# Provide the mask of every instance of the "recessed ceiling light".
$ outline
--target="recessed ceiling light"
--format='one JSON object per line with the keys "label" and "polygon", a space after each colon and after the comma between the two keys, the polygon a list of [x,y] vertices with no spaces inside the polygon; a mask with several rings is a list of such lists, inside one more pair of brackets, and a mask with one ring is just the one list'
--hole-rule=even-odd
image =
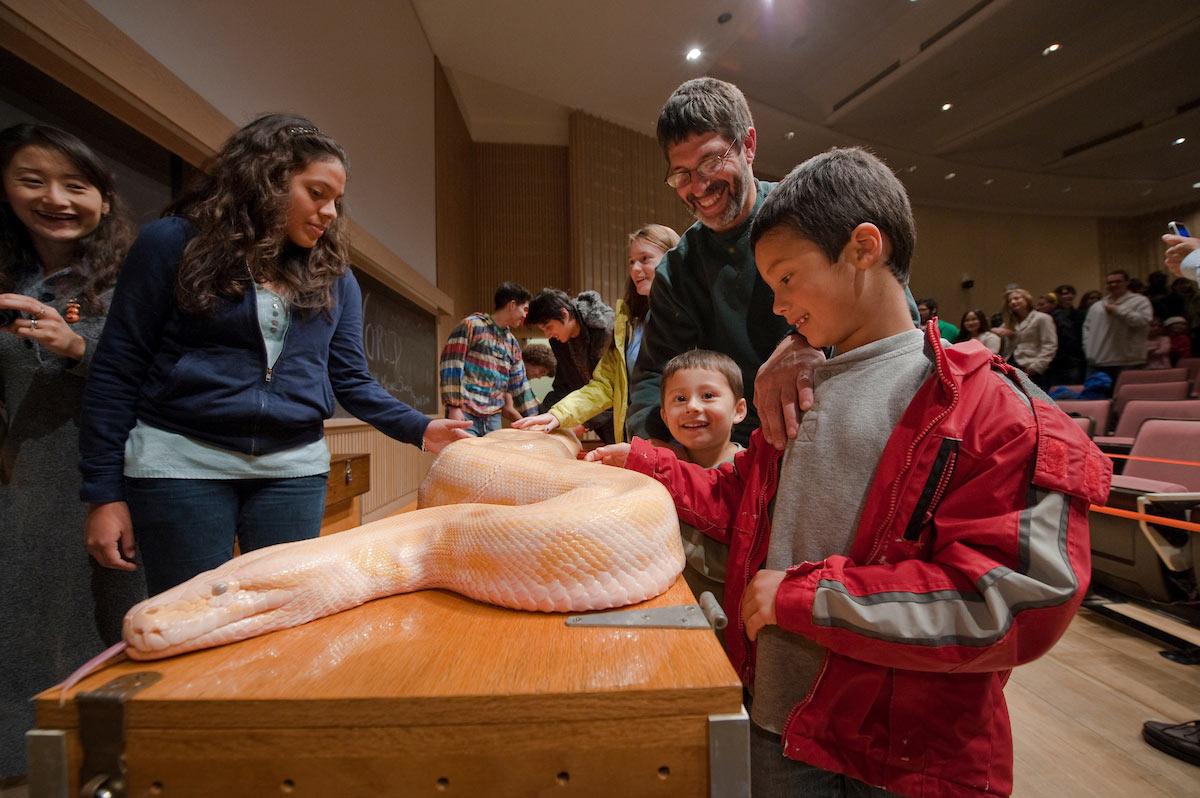
{"label": "recessed ceiling light", "polygon": [[692,47],[686,54],[686,59],[689,61],[695,61],[699,59],[702,55],[702,51],[698,48]]}
{"label": "recessed ceiling light", "polygon": [[717,19],[718,24],[724,24],[730,21],[733,16],[731,12],[726,11],[720,14]]}
{"label": "recessed ceiling light", "polygon": [[1068,193],[1072,190],[1072,186],[1067,186],[1062,189],[1062,193]]}
{"label": "recessed ceiling light", "polygon": [[911,173],[915,172],[917,169],[917,165],[910,165],[907,169],[908,172]]}
{"label": "recessed ceiling light", "polygon": [[1047,56],[1058,51],[1061,46],[1059,43],[1053,43],[1045,48],[1042,52],[1042,56]]}
{"label": "recessed ceiling light", "polygon": [[983,183],[985,186],[990,185],[994,182],[994,179],[990,178],[983,180]]}
{"label": "recessed ceiling light", "polygon": [[950,110],[953,106],[951,102],[946,102],[941,105],[941,110],[946,111]]}
{"label": "recessed ceiling light", "polygon": [[1200,182],[1196,182],[1198,183],[1194,183],[1192,187],[1195,189],[1200,189]]}
{"label": "recessed ceiling light", "polygon": [[1031,188],[1031,183],[1026,183],[1022,188],[1026,190]]}
{"label": "recessed ceiling light", "polygon": [[[1149,196],[1153,192],[1153,188],[1147,188],[1141,192],[1141,196]],[[1198,184],[1193,187],[1200,187],[1200,184]]]}
{"label": "recessed ceiling light", "polygon": [[1186,137],[1181,136],[1172,141],[1172,145],[1180,145],[1186,142]]}
{"label": "recessed ceiling light", "polygon": [[793,140],[795,136],[795,132],[793,131],[789,131],[784,135],[785,140]]}
{"label": "recessed ceiling light", "polygon": [[951,180],[955,178],[956,177],[956,173],[954,172],[950,172],[945,175],[944,179],[947,180]]}

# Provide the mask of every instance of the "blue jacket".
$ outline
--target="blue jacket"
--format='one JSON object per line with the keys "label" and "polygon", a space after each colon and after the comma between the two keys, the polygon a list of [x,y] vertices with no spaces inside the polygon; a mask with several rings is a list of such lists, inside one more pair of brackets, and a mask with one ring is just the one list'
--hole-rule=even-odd
{"label": "blue jacket", "polygon": [[105,327],[95,353],[83,400],[80,441],[83,501],[98,503],[122,500],[124,447],[129,432],[138,421],[231,450],[251,454],[266,454],[308,444],[323,437],[323,420],[333,415],[335,398],[350,412],[398,440],[420,446],[429,419],[389,394],[369,374],[362,344],[362,304],[360,288],[348,267],[334,286],[335,305],[331,312],[294,313],[275,367],[268,369],[254,291],[246,290],[240,300],[219,299],[213,314],[199,318],[183,314],[175,303],[177,268],[193,229],[185,219],[168,216],[144,227],[124,262]]}

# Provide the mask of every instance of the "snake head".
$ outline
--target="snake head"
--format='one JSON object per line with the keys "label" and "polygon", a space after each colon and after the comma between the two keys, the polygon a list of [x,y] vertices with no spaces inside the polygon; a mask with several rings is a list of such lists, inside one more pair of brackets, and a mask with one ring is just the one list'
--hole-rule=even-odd
{"label": "snake head", "polygon": [[128,655],[135,659],[156,659],[235,641],[277,628],[271,618],[294,599],[293,591],[268,584],[256,584],[252,581],[238,579],[223,567],[198,576],[176,587],[143,601],[129,611],[124,619],[123,636],[128,645]]}

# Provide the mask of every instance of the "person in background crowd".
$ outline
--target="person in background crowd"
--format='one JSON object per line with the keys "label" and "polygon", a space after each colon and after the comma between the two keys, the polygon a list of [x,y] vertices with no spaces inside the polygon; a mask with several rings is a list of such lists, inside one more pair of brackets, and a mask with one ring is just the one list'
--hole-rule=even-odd
{"label": "person in background crowd", "polygon": [[431,419],[388,394],[369,373],[362,343],[362,296],[350,269],[340,207],[347,178],[347,157],[338,143],[303,117],[276,114],[260,117],[231,135],[208,170],[162,218],[144,227],[124,263],[84,396],[81,441],[82,498],[91,504],[85,533],[88,550],[105,567],[133,570],[134,534],[150,593],[156,594],[231,559],[235,537],[242,553],[273,544],[317,537],[322,522],[329,455],[322,422],[333,414],[334,402],[394,438],[433,452],[466,435],[467,421]]}
{"label": "person in background crowd", "polygon": [[1088,309],[1084,327],[1084,347],[1089,368],[1104,371],[1116,381],[1121,370],[1145,366],[1146,361],[1146,336],[1152,316],[1151,304],[1147,298],[1130,290],[1128,273],[1123,270],[1115,270],[1107,273],[1105,281],[1108,293]]}
{"label": "person in background crowd", "polygon": [[1016,288],[1007,292],[1005,297],[1007,306],[1005,325],[991,329],[1005,342],[1002,352],[1009,361],[1027,373],[1036,385],[1044,389],[1048,387],[1045,374],[1057,351],[1057,335],[1053,318],[1033,308],[1033,297],[1026,289]]}
{"label": "person in background crowd", "polygon": [[1170,339],[1170,366],[1175,367],[1181,359],[1191,357],[1192,349],[1186,319],[1180,316],[1175,316],[1167,319],[1162,323]]}
{"label": "person in background crowd", "polygon": [[1046,304],[1050,309],[1049,314],[1054,321],[1057,337],[1057,347],[1054,357],[1046,371],[1046,381],[1049,386],[1065,384],[1078,384],[1083,381],[1086,364],[1082,344],[1082,328],[1076,326],[1072,309],[1062,307],[1056,293],[1045,294]]}
{"label": "person in background crowd", "polygon": [[1035,298],[1034,305],[1035,309],[1047,315],[1052,315],[1053,311],[1057,310],[1058,306],[1057,296],[1052,291],[1044,294],[1040,294]]}
{"label": "person in background crowd", "polygon": [[[1085,320],[1087,312],[1093,304],[1099,301],[1103,296],[1103,292],[1093,289],[1084,293],[1080,299],[1079,310]],[[1082,322],[1081,324],[1081,335],[1082,333]]]}
{"label": "person in background crowd", "polygon": [[553,378],[556,372],[557,362],[552,350],[547,344],[527,344],[522,351],[522,355],[525,365],[527,377],[532,380],[547,377]]}
{"label": "person in background crowd", "polygon": [[537,403],[529,386],[520,347],[510,328],[524,324],[531,296],[528,290],[514,282],[502,282],[494,293],[494,309],[491,314],[479,312],[467,316],[451,332],[441,353],[439,370],[442,402],[448,418],[468,420],[471,435],[480,436],[501,428],[503,412],[510,402],[517,419],[536,411]]}
{"label": "person in background crowd", "polygon": [[939,333],[944,340],[952,342],[958,338],[959,330],[955,325],[940,318],[937,302],[933,297],[918,300],[917,309],[921,325],[924,326],[930,318],[937,318],[938,322]]}
{"label": "person in background crowd", "polygon": [[615,441],[625,441],[625,420],[628,401],[630,376],[640,348],[646,320],[649,314],[649,298],[657,266],[667,251],[678,243],[679,237],[675,231],[663,225],[650,224],[630,234],[628,241],[628,264],[629,274],[624,299],[617,302],[613,345],[599,362],[588,384],[561,399],[546,413],[528,418],[513,424],[517,428],[540,427],[549,433],[560,426],[572,427],[611,407]]}
{"label": "person in background crowd", "polygon": [[988,326],[988,318],[985,312],[979,309],[965,312],[960,321],[958,336],[954,339],[954,343],[959,343],[971,340],[977,340],[994,354],[1000,354],[1002,343],[1001,338],[991,331]]}
{"label": "person in background crowd", "polygon": [[1166,369],[1171,367],[1171,340],[1162,322],[1155,316],[1151,321],[1146,341],[1146,369]]}
{"label": "person in background crowd", "polygon": [[0,172],[3,182],[0,222],[0,528],[4,529],[6,575],[0,581],[0,650],[5,651],[0,671],[0,781],[26,772],[25,732],[35,724],[31,696],[65,678],[82,661],[120,639],[123,615],[146,594],[142,576],[100,568],[78,544],[86,513],[78,500],[79,425],[84,386],[121,262],[133,235],[108,168],[80,139],[57,128],[41,124],[20,124],[0,131]]}
{"label": "person in background crowd", "polygon": [[[595,291],[584,291],[573,299],[564,292],[551,288],[545,288],[531,301],[527,323],[538,327],[550,342],[557,364],[553,387],[541,402],[541,412],[546,413],[567,395],[587,385],[598,365],[613,345],[614,312]],[[592,416],[581,424],[585,430],[594,431],[606,444],[616,442],[612,410],[605,410]]]}

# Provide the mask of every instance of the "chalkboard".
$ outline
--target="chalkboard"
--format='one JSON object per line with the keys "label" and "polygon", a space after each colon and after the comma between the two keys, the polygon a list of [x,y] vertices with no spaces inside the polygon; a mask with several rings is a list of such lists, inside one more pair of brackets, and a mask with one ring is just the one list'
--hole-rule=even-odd
{"label": "chalkboard", "polygon": [[[440,409],[437,366],[438,346],[435,317],[357,268],[352,269],[362,291],[364,328],[362,332],[364,348],[370,372],[387,391],[403,402],[427,414],[435,414]],[[349,413],[338,405],[335,416],[348,417]]]}

